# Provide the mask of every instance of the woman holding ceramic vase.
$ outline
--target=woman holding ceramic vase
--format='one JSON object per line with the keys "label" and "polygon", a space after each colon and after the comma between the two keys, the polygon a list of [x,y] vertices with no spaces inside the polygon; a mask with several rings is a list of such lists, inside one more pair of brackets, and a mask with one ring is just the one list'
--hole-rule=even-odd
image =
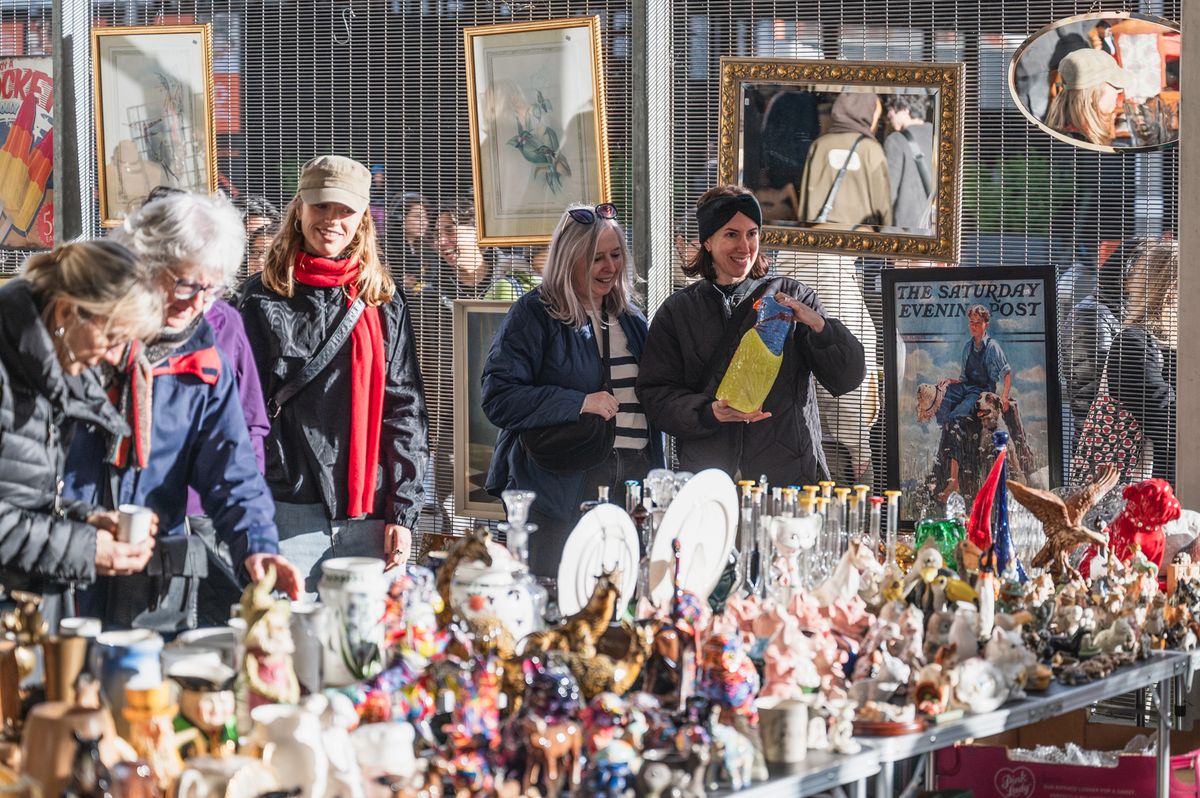
{"label": "woman holding ceramic vase", "polygon": [[[625,479],[643,479],[649,470],[662,466],[662,438],[648,423],[634,391],[647,330],[646,320],[635,304],[632,261],[613,204],[594,206],[572,206],[562,215],[551,240],[541,285],[514,302],[494,340],[482,374],[482,410],[500,430],[486,483],[488,492],[498,497],[506,489],[534,490],[537,494],[529,519],[540,527],[530,542],[530,568],[538,576],[555,577],[565,541],[578,518],[580,502],[596,498],[600,486],[609,488],[611,502],[622,503]],[[596,462],[552,463],[530,451],[527,436],[586,420],[587,416],[614,422],[612,446],[597,452]]]}
{"label": "woman holding ceramic vase", "polygon": [[[763,217],[757,201],[745,187],[721,186],[710,190],[698,199],[696,214],[701,246],[684,272],[701,279],[674,293],[658,310],[651,326],[637,384],[637,394],[651,423],[675,437],[680,468],[691,472],[717,467],[735,478],[756,479],[765,474],[772,485],[811,484],[829,477],[822,446],[815,381],[836,397],[856,389],[866,376],[863,346],[840,321],[827,316],[819,298],[808,286],[789,278],[768,279],[768,264],[758,245]],[[791,329],[785,340],[779,374],[761,407],[743,412],[716,398],[717,389],[743,335],[756,322],[755,302],[768,292],[791,313]]]}
{"label": "woman holding ceramic vase", "polygon": [[104,362],[116,364],[130,341],[157,333],[162,304],[148,277],[127,249],[108,242],[83,242],[64,245],[30,258],[21,277],[0,288],[0,575],[6,588],[29,590],[43,595],[42,611],[53,626],[63,609],[69,583],[91,583],[97,575],[127,574],[142,570],[152,556],[153,538],[136,544],[117,541],[117,514],[94,504],[71,501],[61,494],[64,459],[62,430],[70,419],[87,419],[92,423],[123,430],[125,425],[102,393],[88,392],[78,376]]}
{"label": "woman holding ceramic vase", "polygon": [[371,174],[363,165],[342,156],[322,156],[309,161],[301,171],[298,193],[287,209],[280,232],[273,241],[262,274],[251,276],[242,287],[241,309],[272,419],[266,454],[267,479],[275,499],[281,551],[302,569],[307,593],[315,595],[321,562],[331,557],[368,556],[386,560],[391,568],[408,560],[412,534],[424,496],[423,483],[428,457],[426,406],[408,307],[380,259],[369,205]]}

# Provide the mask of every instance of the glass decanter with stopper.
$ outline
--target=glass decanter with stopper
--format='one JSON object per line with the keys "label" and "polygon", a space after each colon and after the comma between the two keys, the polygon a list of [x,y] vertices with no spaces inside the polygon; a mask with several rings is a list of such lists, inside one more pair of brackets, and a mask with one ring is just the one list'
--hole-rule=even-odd
{"label": "glass decanter with stopper", "polygon": [[528,523],[529,512],[536,497],[536,492],[525,490],[504,490],[501,495],[506,511],[508,521],[499,524],[498,529],[505,534],[507,549],[514,560],[520,565],[520,569],[514,576],[514,589],[525,592],[530,596],[534,609],[534,617],[539,629],[544,628],[544,620],[549,598],[547,590],[531,573],[528,565],[530,536],[537,531],[537,525]]}

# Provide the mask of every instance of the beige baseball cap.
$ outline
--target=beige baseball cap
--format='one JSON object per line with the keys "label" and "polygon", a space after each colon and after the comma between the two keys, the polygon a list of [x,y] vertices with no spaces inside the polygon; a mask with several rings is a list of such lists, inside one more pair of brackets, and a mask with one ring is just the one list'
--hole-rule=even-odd
{"label": "beige baseball cap", "polygon": [[1130,70],[1120,67],[1112,56],[1101,50],[1086,48],[1073,51],[1060,60],[1059,71],[1066,89],[1085,89],[1107,83],[1119,89],[1126,89],[1134,82],[1134,75]]}
{"label": "beige baseball cap", "polygon": [[335,155],[324,155],[315,158],[306,163],[302,169],[299,180],[299,194],[304,203],[313,204],[333,202],[343,204],[357,212],[365,210],[369,204],[371,175],[367,168],[353,159]]}

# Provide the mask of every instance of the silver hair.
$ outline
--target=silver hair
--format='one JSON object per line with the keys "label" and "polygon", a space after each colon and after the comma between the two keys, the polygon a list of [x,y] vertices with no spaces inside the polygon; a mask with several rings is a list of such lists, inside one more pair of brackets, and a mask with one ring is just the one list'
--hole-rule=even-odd
{"label": "silver hair", "polygon": [[186,263],[221,273],[224,284],[231,285],[236,283],[245,248],[245,230],[239,213],[229,201],[223,197],[184,192],[170,194],[148,202],[126,218],[122,226],[112,233],[111,238],[129,248],[146,268],[154,272]]}
{"label": "silver hair", "polygon": [[589,310],[597,312],[602,309],[588,307],[579,297],[573,280],[574,268],[581,260],[587,264],[585,284],[590,283],[594,259],[600,234],[607,229],[615,229],[622,252],[623,266],[621,275],[603,301],[603,310],[613,317],[626,313],[633,307],[638,298],[635,292],[632,260],[623,230],[615,220],[597,218],[593,224],[583,224],[574,220],[569,212],[574,209],[585,208],[592,211],[592,206],[573,204],[566,209],[555,229],[549,247],[540,292],[550,316],[577,329],[587,326]]}

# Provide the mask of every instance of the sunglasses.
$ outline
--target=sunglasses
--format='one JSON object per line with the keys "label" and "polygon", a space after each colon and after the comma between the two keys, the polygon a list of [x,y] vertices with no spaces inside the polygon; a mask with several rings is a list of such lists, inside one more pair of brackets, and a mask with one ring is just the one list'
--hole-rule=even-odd
{"label": "sunglasses", "polygon": [[594,223],[598,217],[600,219],[612,220],[617,218],[617,208],[611,203],[605,203],[595,206],[595,209],[585,208],[574,208],[567,211],[570,217],[575,221],[581,224],[589,225]]}

